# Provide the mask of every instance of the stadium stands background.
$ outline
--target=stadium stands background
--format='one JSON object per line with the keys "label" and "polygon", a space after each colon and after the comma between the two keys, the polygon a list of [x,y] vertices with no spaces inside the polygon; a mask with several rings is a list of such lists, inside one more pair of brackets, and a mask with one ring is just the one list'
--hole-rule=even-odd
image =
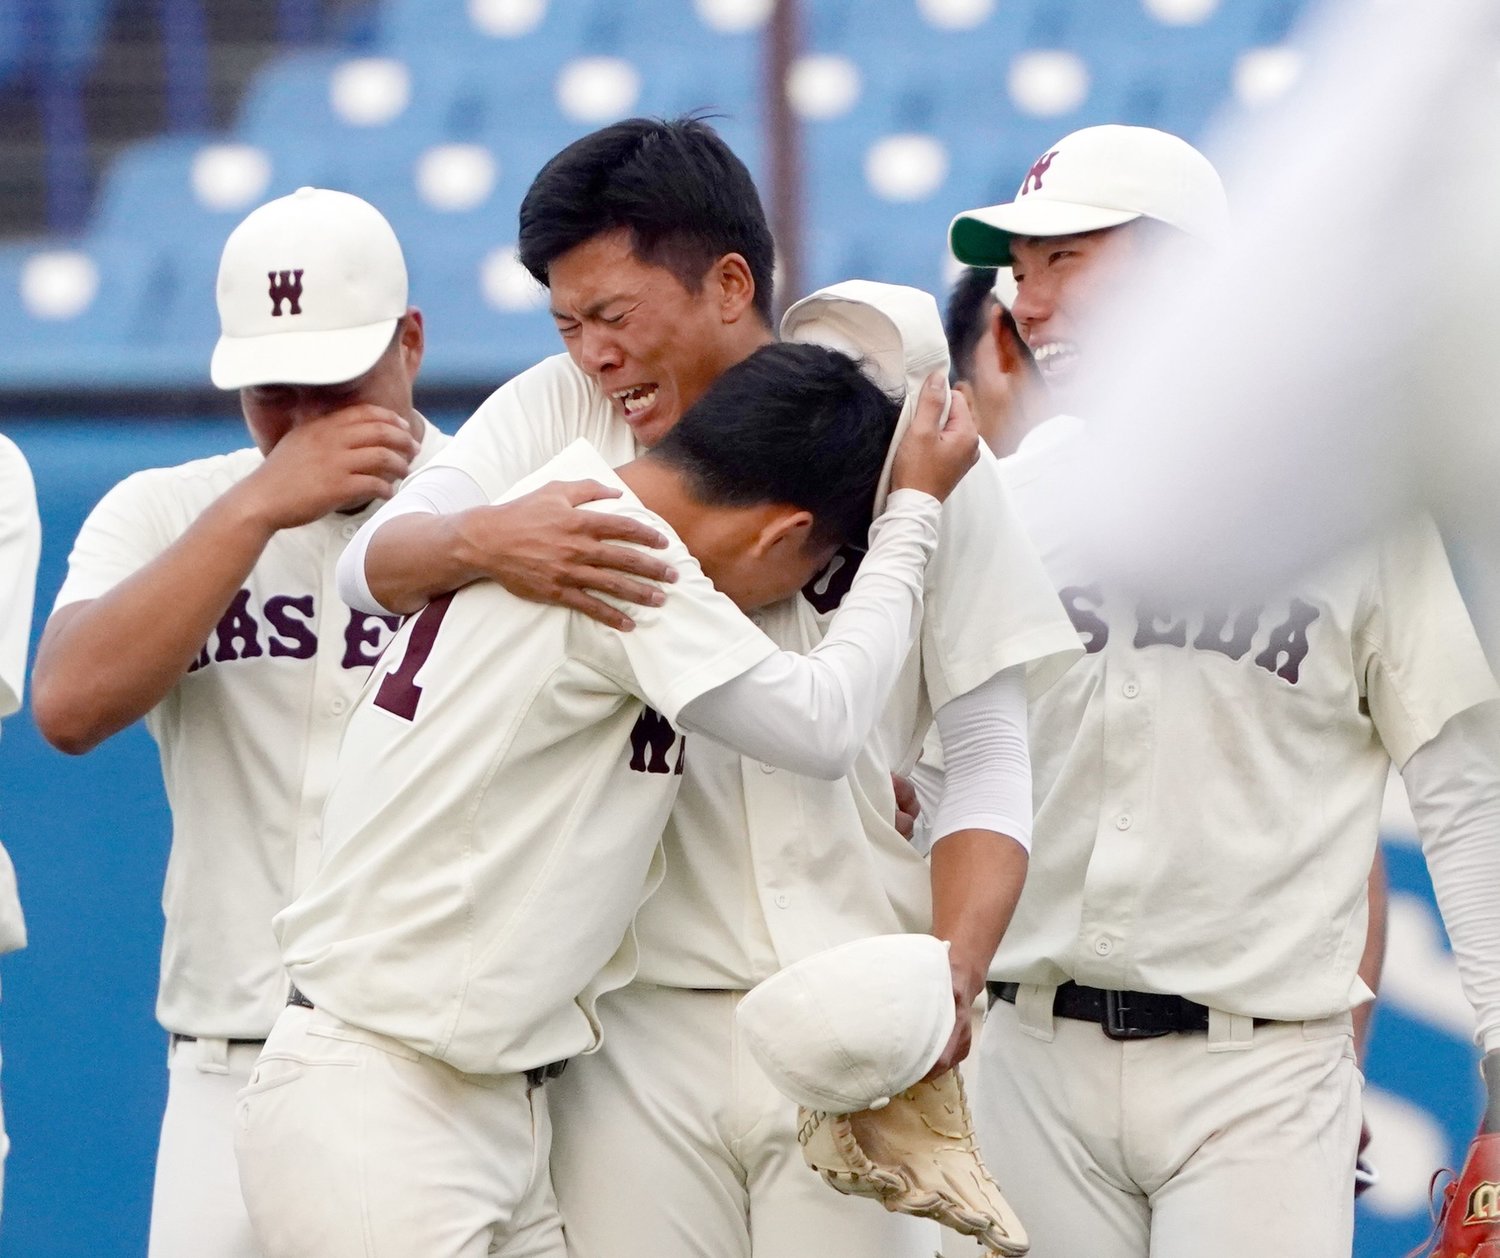
{"label": "stadium stands background", "polygon": [[[233,401],[208,392],[207,362],[216,332],[212,281],[223,237],[252,206],[306,183],[349,189],[377,203],[402,236],[430,340],[418,396],[437,400],[439,423],[456,427],[466,402],[558,346],[539,291],[514,261],[515,210],[532,174],[562,144],[617,117],[707,109],[762,182],[768,178],[763,50],[768,0],[47,0],[0,0],[0,425],[21,444],[36,471],[45,529],[37,630],[59,585],[73,533],[104,489],[129,472],[244,444]],[[1227,110],[1259,108],[1296,80],[1298,0],[802,0],[802,49],[785,84],[804,152],[801,291],[852,275],[946,288],[945,227],[955,210],[1009,197],[1036,154],[1065,131],[1105,120],[1157,125],[1202,142]],[[168,825],[151,740],[137,727],[77,762],[46,749],[24,714],[7,722],[0,750],[0,831],[18,865],[33,944],[0,966],[4,1101],[13,1141],[0,1252],[20,1257],[144,1254],[154,1144],[164,1091],[165,1039],[152,1018]],[[1460,1155],[1478,1111],[1468,1017],[1407,817],[1394,797],[1385,832],[1394,893],[1387,991],[1369,1063],[1372,1152],[1386,1179],[1360,1206],[1360,1255],[1403,1253],[1425,1233],[1427,1175]]]}

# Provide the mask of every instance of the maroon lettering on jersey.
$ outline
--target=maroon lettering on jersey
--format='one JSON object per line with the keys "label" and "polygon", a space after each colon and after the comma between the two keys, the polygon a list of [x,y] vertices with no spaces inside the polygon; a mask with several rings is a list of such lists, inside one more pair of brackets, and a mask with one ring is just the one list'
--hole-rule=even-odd
{"label": "maroon lettering on jersey", "polygon": [[1230,622],[1229,612],[1222,609],[1211,610],[1205,614],[1203,625],[1193,642],[1194,649],[1216,651],[1236,661],[1243,657],[1250,648],[1261,617],[1262,608],[1255,607],[1240,611],[1234,618],[1229,634],[1225,636],[1225,628]]}
{"label": "maroon lettering on jersey", "polygon": [[1069,586],[1059,591],[1059,597],[1075,630],[1079,635],[1086,653],[1093,654],[1102,651],[1109,638],[1108,624],[1098,613],[1102,608],[1103,599],[1102,590],[1098,583],[1090,586]]}
{"label": "maroon lettering on jersey", "polygon": [[398,666],[383,678],[374,699],[375,705],[409,721],[414,719],[424,689],[414,680],[434,647],[438,631],[452,601],[453,592],[433,600],[416,615],[403,659]]}
{"label": "maroon lettering on jersey", "polygon": [[669,762],[668,755],[679,736],[667,719],[650,707],[645,707],[631,731],[630,738],[632,753],[629,767],[632,771],[661,774],[682,773],[685,753],[685,738],[674,765]]}
{"label": "maroon lettering on jersey", "polygon": [[240,659],[259,657],[264,653],[258,638],[259,625],[248,609],[250,590],[243,588],[236,593],[229,607],[219,621],[216,628],[217,649],[212,659],[219,663]]}
{"label": "maroon lettering on jersey", "polygon": [[197,671],[208,666],[211,661],[208,644],[206,642],[201,649],[199,654],[187,670],[190,673]]}
{"label": "maroon lettering on jersey", "polygon": [[[308,659],[316,654],[317,638],[311,624],[315,610],[314,596],[308,594],[296,597],[281,595],[273,596],[265,601],[262,611],[275,633],[269,640],[269,654],[273,657]],[[292,615],[293,611],[300,613],[302,620]]]}
{"label": "maroon lettering on jersey", "polygon": [[1040,191],[1043,186],[1043,178],[1048,171],[1053,160],[1059,151],[1054,149],[1047,152],[1037,159],[1030,168],[1023,182],[1018,196],[1025,196],[1031,191]]}
{"label": "maroon lettering on jersey", "polygon": [[[340,666],[346,669],[375,666],[388,643],[391,636],[401,626],[401,618],[394,616],[377,616],[351,609],[350,618],[344,632],[344,652]],[[365,651],[366,646],[374,648],[372,653]]]}
{"label": "maroon lettering on jersey", "polygon": [[302,269],[267,272],[269,286],[268,294],[272,302],[272,317],[282,317],[283,313],[282,306],[284,301],[288,306],[287,314],[296,316],[301,314],[300,299],[303,292],[302,278],[304,273]]}
{"label": "maroon lettering on jersey", "polygon": [[1186,620],[1181,618],[1173,619],[1170,613],[1147,602],[1142,602],[1137,608],[1137,629],[1133,645],[1138,649],[1154,645],[1186,646],[1187,638]]}
{"label": "maroon lettering on jersey", "polygon": [[837,609],[850,589],[866,552],[860,548],[845,546],[837,552],[824,570],[802,588],[801,594],[818,613],[826,615]]}
{"label": "maroon lettering on jersey", "polygon": [[1255,657],[1255,664],[1279,676],[1293,685],[1298,683],[1300,665],[1305,659],[1310,648],[1306,631],[1320,614],[1317,608],[1294,597],[1290,605],[1288,619],[1273,629],[1267,647]]}

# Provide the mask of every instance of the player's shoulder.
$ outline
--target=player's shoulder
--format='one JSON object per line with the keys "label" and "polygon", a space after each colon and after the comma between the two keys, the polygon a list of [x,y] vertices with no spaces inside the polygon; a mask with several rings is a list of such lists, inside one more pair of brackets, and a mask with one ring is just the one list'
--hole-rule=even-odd
{"label": "player's shoulder", "polygon": [[0,483],[6,486],[6,497],[11,498],[18,496],[35,498],[34,479],[28,462],[19,446],[7,436],[0,434]]}
{"label": "player's shoulder", "polygon": [[108,496],[117,502],[128,501],[158,504],[164,506],[179,505],[192,509],[201,508],[252,473],[264,460],[258,449],[250,447],[223,454],[208,456],[169,466],[143,469],[129,475],[116,485]]}
{"label": "player's shoulder", "polygon": [[608,398],[595,382],[574,363],[568,354],[562,353],[547,358],[512,377],[489,395],[476,411],[469,422],[499,419],[510,407],[521,404],[533,420],[543,418],[553,411],[571,415],[582,409],[598,410],[602,414],[610,413]]}

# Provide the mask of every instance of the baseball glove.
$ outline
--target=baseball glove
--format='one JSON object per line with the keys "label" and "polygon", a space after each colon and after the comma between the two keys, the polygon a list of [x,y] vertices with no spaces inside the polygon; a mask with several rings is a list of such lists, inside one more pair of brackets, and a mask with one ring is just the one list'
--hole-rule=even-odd
{"label": "baseball glove", "polygon": [[840,1193],[876,1198],[889,1210],[935,1220],[959,1233],[977,1238],[988,1250],[1005,1255],[1024,1255],[1030,1247],[1024,1229],[981,1160],[961,1077],[951,1069],[896,1096],[880,1109],[844,1114],[799,1109],[799,1139],[806,1162]]}
{"label": "baseball glove", "polygon": [[[1500,1258],[1500,1053],[1490,1052],[1481,1060],[1481,1072],[1486,1086],[1487,1108],[1479,1133],[1471,1143],[1461,1173],[1445,1187],[1430,1248],[1424,1251],[1428,1258]],[[1440,1171],[1434,1177],[1433,1184],[1446,1172]]]}

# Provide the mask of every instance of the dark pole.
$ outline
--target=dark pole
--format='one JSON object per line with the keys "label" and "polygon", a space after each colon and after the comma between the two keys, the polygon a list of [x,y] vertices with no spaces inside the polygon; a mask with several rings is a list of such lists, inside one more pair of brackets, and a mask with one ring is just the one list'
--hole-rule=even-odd
{"label": "dark pole", "polygon": [[789,102],[786,87],[789,71],[800,50],[800,0],[776,0],[765,34],[764,79],[765,101],[765,141],[770,181],[770,218],[780,264],[780,277],[775,300],[777,315],[803,294],[803,174],[800,123]]}

